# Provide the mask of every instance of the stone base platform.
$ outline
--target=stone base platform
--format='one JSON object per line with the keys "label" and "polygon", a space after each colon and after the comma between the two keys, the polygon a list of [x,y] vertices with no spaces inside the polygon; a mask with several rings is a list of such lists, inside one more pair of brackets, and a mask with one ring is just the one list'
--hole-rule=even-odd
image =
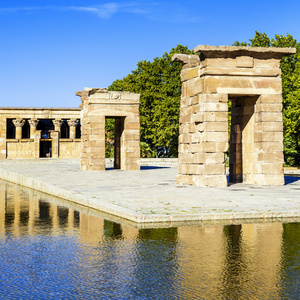
{"label": "stone base platform", "polygon": [[104,171],[81,171],[79,160],[73,159],[41,159],[39,160],[0,160],[0,179],[6,180],[24,186],[86,206],[139,224],[148,224],[178,222],[217,222],[221,220],[228,222],[237,222],[251,220],[261,221],[270,220],[281,221],[286,218],[291,221],[296,218],[300,217],[300,173],[295,172],[298,177],[286,177],[287,184],[279,187],[262,187],[243,184],[235,184],[228,187],[216,188],[203,188],[194,186],[176,185],[176,168],[170,168],[150,166],[145,166],[137,171],[110,170]]}

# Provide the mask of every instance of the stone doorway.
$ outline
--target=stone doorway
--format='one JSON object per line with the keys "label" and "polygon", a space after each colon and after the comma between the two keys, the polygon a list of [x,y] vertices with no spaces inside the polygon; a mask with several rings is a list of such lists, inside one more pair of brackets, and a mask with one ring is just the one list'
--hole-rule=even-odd
{"label": "stone doorway", "polygon": [[50,139],[41,139],[40,142],[40,158],[48,158],[52,157],[52,140]]}
{"label": "stone doorway", "polygon": [[229,123],[230,128],[229,151],[229,183],[236,183],[241,182],[248,183],[252,183],[254,168],[254,158],[255,114],[254,116],[255,109],[255,105],[259,97],[260,96],[233,95],[229,95],[229,116],[230,114]]}
{"label": "stone doorway", "polygon": [[123,133],[124,131],[124,127],[125,117],[106,117],[106,119],[113,119],[114,121],[115,128],[114,133],[114,169],[122,169],[121,165],[122,163],[122,159],[121,161],[122,155],[122,153],[121,155],[124,145],[124,137]]}

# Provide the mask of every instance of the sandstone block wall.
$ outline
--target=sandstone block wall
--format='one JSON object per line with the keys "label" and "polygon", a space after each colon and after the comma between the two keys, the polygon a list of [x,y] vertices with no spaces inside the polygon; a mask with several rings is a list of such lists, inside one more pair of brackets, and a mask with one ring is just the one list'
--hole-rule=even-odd
{"label": "sandstone block wall", "polygon": [[[187,184],[212,187],[227,186],[227,182],[225,166],[225,155],[230,145],[230,181],[262,185],[280,185],[284,184],[283,169],[282,100],[280,60],[283,56],[295,53],[295,49],[284,48],[231,47],[198,46],[193,51],[201,55],[173,55],[173,61],[180,61],[183,65],[181,73],[182,89],[180,116],[179,149],[177,182],[181,184]],[[231,119],[231,135],[229,146],[228,127],[228,100],[232,102]]]}
{"label": "sandstone block wall", "polygon": [[76,93],[81,99],[82,103],[81,122],[82,126],[81,149],[81,169],[86,170],[105,170],[105,118],[115,118],[115,168],[126,170],[136,170],[140,169],[140,131],[139,108],[139,101],[140,95],[128,92],[113,92],[106,89],[99,89],[85,88],[84,90]]}

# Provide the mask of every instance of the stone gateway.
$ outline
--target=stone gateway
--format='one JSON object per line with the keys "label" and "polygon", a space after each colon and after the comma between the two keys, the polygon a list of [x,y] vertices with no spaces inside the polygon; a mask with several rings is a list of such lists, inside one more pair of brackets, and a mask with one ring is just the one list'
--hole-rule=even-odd
{"label": "stone gateway", "polygon": [[[177,183],[200,186],[217,187],[227,186],[227,182],[225,166],[225,153],[229,150],[229,181],[260,185],[284,185],[283,164],[282,88],[280,62],[283,56],[294,54],[297,51],[293,48],[269,48],[225,46],[203,46],[199,45],[194,50],[195,55],[176,54],[172,57],[173,61],[181,62],[183,66],[181,71],[182,89],[180,112],[179,150]],[[231,106],[230,139],[228,135],[228,105],[230,101]]]}
{"label": "stone gateway", "polygon": [[119,92],[109,91],[104,88],[86,88],[82,91],[76,92],[76,95],[81,96],[82,117],[82,132],[81,155],[81,169],[86,170],[105,170],[105,118],[111,118],[115,119],[114,163],[114,168],[125,170],[140,170],[140,135],[139,100],[141,95],[129,92]]}

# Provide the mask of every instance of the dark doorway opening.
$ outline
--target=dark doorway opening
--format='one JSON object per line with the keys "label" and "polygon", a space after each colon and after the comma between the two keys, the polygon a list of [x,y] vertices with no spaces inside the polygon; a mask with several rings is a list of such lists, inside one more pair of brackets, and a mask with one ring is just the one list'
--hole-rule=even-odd
{"label": "dark doorway opening", "polygon": [[6,138],[9,139],[15,139],[15,131],[16,133],[15,125],[13,123],[13,119],[7,119],[6,122]]}
{"label": "dark doorway opening", "polygon": [[[124,125],[125,117],[108,117],[105,119],[112,119],[115,121],[110,123],[108,127],[106,128],[106,132],[107,140],[109,140],[113,139],[114,153],[114,169],[121,169],[122,161],[122,154],[121,156],[122,150],[122,145],[123,137]],[[114,136],[109,137],[112,130],[113,128]],[[107,132],[109,128],[110,132]],[[111,143],[111,141],[108,142]]]}
{"label": "dark doorway opening", "polygon": [[70,137],[70,130],[67,120],[63,120],[61,127],[61,138],[66,138],[66,139]]}
{"label": "dark doorway opening", "polygon": [[39,121],[36,129],[39,130],[41,130],[41,139],[50,139],[50,130],[54,130],[54,126],[52,120],[50,119],[39,119]]}
{"label": "dark doorway opening", "polygon": [[259,96],[237,95],[229,95],[229,99],[231,100],[231,117],[229,118],[230,122],[229,127],[230,125],[229,160],[229,183],[236,183],[241,182],[248,183],[252,183],[253,174],[254,152],[254,128],[255,124],[254,115],[256,102]]}
{"label": "dark doorway opening", "polygon": [[50,140],[40,140],[40,158],[43,158],[48,157],[46,158],[52,157],[52,141]]}
{"label": "dark doorway opening", "polygon": [[76,126],[76,133],[75,137],[76,139],[80,139],[81,137],[81,123],[79,119],[78,122]]}
{"label": "dark doorway opening", "polygon": [[29,139],[30,137],[30,126],[28,121],[26,118],[24,125],[22,127],[22,139]]}

